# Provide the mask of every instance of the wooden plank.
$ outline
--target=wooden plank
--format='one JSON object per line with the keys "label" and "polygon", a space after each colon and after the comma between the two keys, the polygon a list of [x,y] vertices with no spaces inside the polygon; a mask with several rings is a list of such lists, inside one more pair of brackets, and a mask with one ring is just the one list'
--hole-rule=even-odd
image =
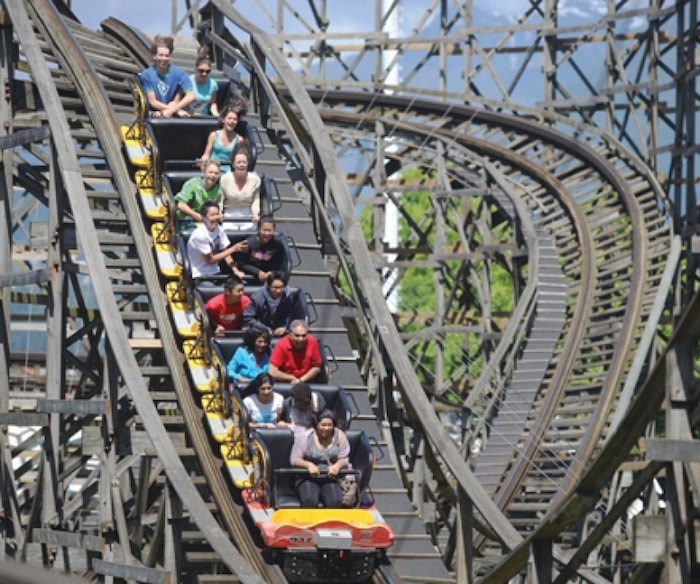
{"label": "wooden plank", "polygon": [[49,273],[47,269],[40,269],[23,273],[15,274],[0,275],[0,287],[22,286],[30,284],[38,284],[47,282],[49,278]]}
{"label": "wooden plank", "polygon": [[0,426],[10,425],[23,426],[48,426],[48,416],[44,414],[20,412],[6,412],[4,413],[0,413]]}
{"label": "wooden plank", "polygon": [[149,568],[134,566],[127,566],[101,560],[95,559],[92,563],[93,570],[98,574],[116,577],[126,580],[134,581],[151,584],[169,584],[173,581],[170,572]]}
{"label": "wooden plank", "polygon": [[663,516],[635,516],[632,521],[633,535],[633,545],[634,561],[641,563],[652,563],[663,562],[666,556],[667,518]]}
{"label": "wooden plank", "polygon": [[22,130],[17,131],[10,135],[0,137],[0,150],[8,149],[26,145],[35,142],[40,142],[49,137],[49,130],[48,126],[41,126],[41,127]]}
{"label": "wooden plank", "polygon": [[62,400],[40,399],[37,402],[37,411],[43,413],[54,413],[66,415],[77,415],[81,416],[90,415],[103,415],[105,411],[105,400]]}
{"label": "wooden plank", "polygon": [[665,461],[670,462],[676,461],[700,463],[700,440],[681,440],[659,439],[648,439],[646,443],[647,447],[646,456],[647,460]]}
{"label": "wooden plank", "polygon": [[81,549],[98,552],[103,551],[104,545],[104,541],[101,537],[50,529],[36,528],[32,530],[32,541],[38,543],[71,548]]}

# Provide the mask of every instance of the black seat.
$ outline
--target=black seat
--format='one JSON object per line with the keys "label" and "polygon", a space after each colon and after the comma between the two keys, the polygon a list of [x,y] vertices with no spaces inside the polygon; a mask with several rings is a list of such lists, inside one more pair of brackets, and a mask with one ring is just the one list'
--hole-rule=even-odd
{"label": "black seat", "polygon": [[225,368],[238,348],[243,345],[243,335],[239,336],[235,336],[219,338],[214,338],[213,340],[214,350],[224,366]]}
{"label": "black seat", "polygon": [[162,177],[164,189],[173,197],[181,190],[185,182],[190,179],[202,175],[201,170],[197,168],[198,169],[186,170],[170,170],[163,173]]}
{"label": "black seat", "polygon": [[220,75],[216,75],[211,77],[213,79],[217,82],[218,88],[216,98],[216,102],[220,112],[224,108],[228,101],[231,97],[231,87],[232,83],[231,80],[224,76]]}
{"label": "black seat", "polygon": [[287,507],[301,507],[294,485],[294,480],[302,471],[293,469],[290,460],[294,439],[294,434],[289,428],[256,428],[251,435],[252,440],[259,445],[267,464],[265,464],[265,479],[268,489],[267,496],[270,506],[274,508]]}
{"label": "black seat", "polygon": [[151,118],[146,122],[146,127],[153,144],[155,165],[155,171],[159,175],[166,170],[173,169],[196,170],[196,159],[200,157],[205,148],[209,134],[220,127],[219,120],[214,117],[204,117],[178,118]]}
{"label": "black seat", "polygon": [[[312,391],[319,393],[325,402],[325,408],[333,412],[336,425],[343,430],[349,427],[352,419],[352,411],[347,394],[344,388],[339,385],[314,383],[309,383]],[[293,383],[276,382],[273,389],[285,398],[292,395],[292,391]]]}
{"label": "black seat", "polygon": [[[209,134],[220,128],[220,123],[218,118],[206,116],[197,116],[188,118],[149,118],[146,123],[146,130],[153,145],[153,172],[158,181],[163,172],[176,169],[190,171],[197,169],[196,161],[204,151]],[[245,120],[240,120],[236,130],[238,134],[245,137],[251,153],[250,170],[254,169],[258,147],[250,126]],[[160,183],[155,186],[160,187]]]}
{"label": "black seat", "polygon": [[353,469],[358,471],[358,492],[361,493],[368,487],[372,472],[374,461],[374,453],[371,445],[364,431],[349,429],[345,431],[350,447],[350,463]]}

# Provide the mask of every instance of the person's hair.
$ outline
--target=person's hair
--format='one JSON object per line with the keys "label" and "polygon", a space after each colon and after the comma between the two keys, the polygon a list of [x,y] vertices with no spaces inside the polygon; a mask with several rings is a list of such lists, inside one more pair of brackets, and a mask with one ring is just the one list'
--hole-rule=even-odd
{"label": "person's hair", "polygon": [[258,221],[258,231],[264,223],[271,223],[275,229],[276,224],[274,217],[271,215],[261,215]]}
{"label": "person's hair", "polygon": [[266,279],[266,283],[268,288],[274,280],[281,280],[286,286],[288,282],[288,278],[284,272],[279,270],[276,270],[269,273]]}
{"label": "person's hair", "polygon": [[234,274],[228,277],[224,284],[224,290],[232,290],[239,285],[244,284],[241,278]]}
{"label": "person's hair", "polygon": [[322,411],[315,415],[314,426],[315,427],[324,419],[331,419],[335,427],[335,417],[333,413],[330,409],[326,408],[322,410]]}
{"label": "person's hair", "polygon": [[252,154],[250,150],[247,146],[243,144],[238,144],[235,148],[232,153],[231,158],[232,163],[237,156],[241,154],[245,155],[249,163],[252,157]]}
{"label": "person's hair", "polygon": [[304,381],[300,381],[291,387],[291,391],[293,396],[305,396],[310,398],[312,394],[312,388],[308,383]]}
{"label": "person's hair", "polygon": [[249,395],[251,395],[258,392],[260,388],[263,384],[268,383],[274,387],[274,382],[272,378],[268,372],[264,372],[257,375],[250,383],[247,388],[246,393]]}
{"label": "person's hair", "polygon": [[244,117],[248,111],[248,100],[238,88],[233,88],[232,94],[227,103],[227,107],[237,112],[240,118]]}
{"label": "person's hair", "polygon": [[219,119],[222,124],[224,120],[229,113],[235,113],[240,121],[241,116],[240,113],[234,108],[230,106],[232,105],[228,105],[224,107],[220,113],[219,118]]}
{"label": "person's hair", "polygon": [[220,161],[212,159],[205,159],[207,160],[203,160],[200,164],[201,170],[203,173],[208,167],[212,165],[216,165],[220,169],[221,164]]}
{"label": "person's hair", "polygon": [[157,53],[159,48],[167,48],[170,52],[172,54],[174,50],[174,41],[172,36],[156,35],[153,39],[150,49],[152,55],[155,56]]}
{"label": "person's hair", "polygon": [[292,320],[289,326],[289,331],[293,331],[299,327],[303,327],[308,333],[308,326],[306,322],[304,320],[300,319],[294,319],[296,320]]}
{"label": "person's hair", "polygon": [[195,62],[195,69],[199,68],[200,65],[205,64],[210,65],[208,66],[212,67],[212,64],[210,59],[207,55],[203,55],[198,57]]}
{"label": "person's hair", "polygon": [[200,210],[200,214],[205,217],[208,213],[209,208],[215,207],[218,208],[219,206],[217,202],[215,201],[207,201],[201,206]]}
{"label": "person's hair", "polygon": [[271,335],[269,331],[258,328],[249,328],[244,337],[244,345],[250,353],[254,353],[256,340],[261,337],[263,337],[268,341],[267,353],[271,353],[270,343],[271,339]]}
{"label": "person's hair", "polygon": [[200,44],[197,50],[197,65],[205,59],[210,61],[209,56],[209,46],[204,44]]}

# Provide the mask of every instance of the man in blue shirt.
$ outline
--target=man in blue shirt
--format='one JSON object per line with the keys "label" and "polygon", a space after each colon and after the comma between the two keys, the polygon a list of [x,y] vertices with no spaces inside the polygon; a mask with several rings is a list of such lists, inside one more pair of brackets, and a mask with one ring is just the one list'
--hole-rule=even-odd
{"label": "man in blue shirt", "polygon": [[187,108],[195,98],[191,82],[184,70],[170,64],[170,57],[174,47],[172,37],[157,35],[154,39],[151,48],[154,64],[143,72],[140,77],[153,117],[190,117]]}

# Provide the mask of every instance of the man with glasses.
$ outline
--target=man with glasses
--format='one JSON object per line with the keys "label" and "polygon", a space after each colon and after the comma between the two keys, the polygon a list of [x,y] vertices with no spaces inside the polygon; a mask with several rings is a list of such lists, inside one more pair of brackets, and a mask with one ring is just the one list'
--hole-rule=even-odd
{"label": "man with glasses", "polygon": [[290,325],[290,333],[276,343],[270,357],[269,373],[275,381],[292,383],[307,382],[312,382],[320,375],[323,364],[320,348],[317,340],[309,334],[306,323],[302,320],[294,320]]}

